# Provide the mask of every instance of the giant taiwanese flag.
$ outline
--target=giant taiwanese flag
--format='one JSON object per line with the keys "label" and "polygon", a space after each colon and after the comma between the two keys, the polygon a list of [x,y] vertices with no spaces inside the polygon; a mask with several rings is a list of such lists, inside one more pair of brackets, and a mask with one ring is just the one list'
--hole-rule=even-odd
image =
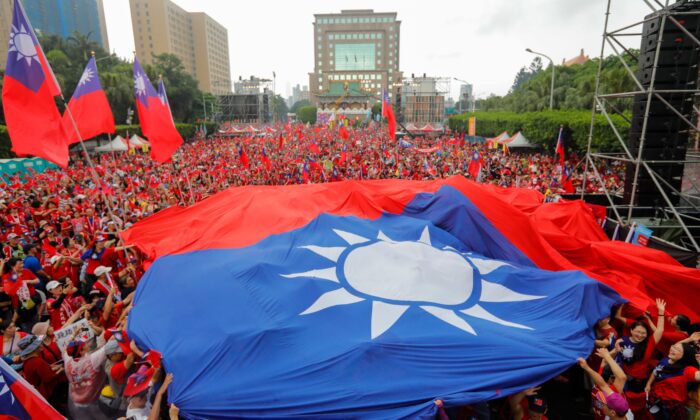
{"label": "giant taiwanese flag", "polygon": [[[171,208],[144,220],[123,234],[124,241],[136,244],[153,262],[138,286],[127,329],[140,346],[162,352],[166,369],[174,374],[169,397],[186,416],[202,418],[278,418],[302,416],[317,418],[432,418],[437,398],[452,407],[507,395],[541,383],[569,368],[578,357],[587,357],[593,346],[593,325],[627,294],[624,279],[604,284],[595,274],[573,264],[536,227],[541,223],[554,238],[556,227],[569,225],[560,209],[557,220],[532,220],[540,199],[537,192],[501,190],[456,177],[445,180],[425,181],[388,180],[288,186],[252,186],[232,188],[188,208]],[[581,220],[576,225],[583,232],[592,216],[571,208]],[[527,203],[529,207],[516,207],[511,202]]]}
{"label": "giant taiwanese flag", "polygon": [[12,144],[12,151],[21,156],[30,155],[42,157],[63,167],[68,165],[68,152],[66,132],[63,127],[61,116],[53,99],[62,92],[47,61],[24,10],[19,1],[15,0],[14,5],[7,60],[3,82],[2,96],[5,118]]}
{"label": "giant taiwanese flag", "polygon": [[182,138],[176,129],[171,115],[167,97],[161,97],[154,89],[148,77],[135,57],[133,67],[133,71],[136,99],[136,105],[140,124],[143,135],[150,141],[153,159],[161,163],[168,162],[183,142]]}
{"label": "giant taiwanese flag", "polygon": [[64,419],[41,395],[37,390],[1,359],[0,360],[0,419],[15,420],[45,419],[50,420]]}
{"label": "giant taiwanese flag", "polygon": [[[64,112],[63,121],[71,145],[83,139],[88,139],[106,133],[115,133],[115,127],[113,114],[99,80],[95,58],[93,56],[89,61],[82,74],[68,106],[71,112],[72,120],[68,112]],[[75,131],[73,120],[77,126],[79,132]]]}

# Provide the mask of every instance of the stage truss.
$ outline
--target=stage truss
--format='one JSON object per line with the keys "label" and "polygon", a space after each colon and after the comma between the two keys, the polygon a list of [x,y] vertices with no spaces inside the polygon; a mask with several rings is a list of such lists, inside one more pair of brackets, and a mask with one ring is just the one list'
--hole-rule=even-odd
{"label": "stage truss", "polygon": [[[700,48],[700,41],[688,31],[672,15],[699,15],[700,11],[680,12],[669,9],[671,1],[641,0],[651,13],[659,14],[651,18],[646,18],[614,30],[609,29],[609,20],[613,0],[607,0],[604,29],[598,70],[595,82],[595,91],[585,164],[585,170],[581,197],[584,198],[585,187],[589,174],[602,187],[612,213],[610,217],[623,226],[633,226],[637,222],[645,224],[661,236],[669,229],[681,230],[681,235],[673,242],[700,253],[700,187],[693,187],[684,192],[678,190],[651,168],[650,164],[665,164],[684,165],[685,171],[682,179],[686,181],[689,165],[697,165],[700,171],[700,153],[697,148],[698,127],[686,118],[663,97],[681,93],[699,95],[700,90],[663,90],[654,88],[664,30],[671,25],[678,28]],[[682,120],[696,139],[694,149],[690,141],[685,159],[670,161],[652,161],[643,158],[646,134],[652,98],[664,104]],[[625,60],[625,55],[633,55],[624,44],[631,38],[641,40],[635,44],[640,45],[643,34],[641,29],[645,22],[660,19],[659,36],[655,52],[651,78],[646,88]],[[638,149],[633,153],[610,116],[611,112],[620,114],[613,103],[615,99],[639,97],[644,94],[646,105]],[[622,202],[622,197],[607,189],[603,178],[597,169],[596,162],[623,161],[634,168],[631,191],[627,202]],[[600,80],[607,48],[617,57],[638,90],[633,91],[600,93]],[[623,153],[600,153],[592,150],[592,141],[595,135],[595,121],[597,113],[603,115],[614,133],[622,149]],[[661,200],[661,207],[646,207],[635,205],[635,195],[641,173],[647,173],[655,186]],[[693,115],[696,120],[698,114],[697,99],[693,104]]]}

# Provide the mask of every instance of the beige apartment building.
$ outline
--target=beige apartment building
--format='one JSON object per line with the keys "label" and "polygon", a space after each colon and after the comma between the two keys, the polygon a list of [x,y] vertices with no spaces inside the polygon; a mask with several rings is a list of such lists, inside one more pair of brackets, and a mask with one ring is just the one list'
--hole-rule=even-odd
{"label": "beige apartment building", "polygon": [[10,30],[12,19],[13,0],[0,0],[0,69],[4,69],[7,58],[9,39]]}
{"label": "beige apartment building", "polygon": [[396,13],[376,13],[372,10],[343,10],[335,14],[316,14],[314,24],[314,72],[309,73],[310,99],[322,111],[364,115],[366,110],[380,100],[385,88],[394,102],[400,86],[402,74],[399,70],[400,56],[400,23]]}
{"label": "beige apartment building", "polygon": [[132,23],[137,56],[141,62],[151,64],[153,55],[165,53],[173,54],[180,58],[185,68],[198,82],[201,90],[215,94],[226,94],[231,92],[231,85],[227,29],[203,12],[188,12],[169,0],[130,0]]}

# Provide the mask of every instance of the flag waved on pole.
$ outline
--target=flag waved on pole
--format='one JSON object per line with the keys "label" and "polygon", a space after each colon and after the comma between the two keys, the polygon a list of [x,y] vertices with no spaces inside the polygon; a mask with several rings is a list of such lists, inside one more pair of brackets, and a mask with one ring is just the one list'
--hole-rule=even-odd
{"label": "flag waved on pole", "polygon": [[[68,137],[69,145],[84,139],[88,139],[101,134],[115,132],[115,125],[112,111],[104,91],[100,83],[95,59],[93,56],[89,61],[67,106],[68,110],[63,114],[63,123]],[[74,126],[77,126],[77,133]]]}
{"label": "flag waved on pole", "polygon": [[161,95],[157,94],[148,77],[135,57],[133,67],[133,74],[135,90],[137,110],[142,132],[151,144],[152,158],[158,162],[163,163],[168,162],[183,142],[182,138],[175,127],[163,86]]}
{"label": "flag waved on pole", "polygon": [[563,124],[560,128],[559,132],[556,146],[555,153],[559,158],[559,163],[561,171],[562,175],[565,161],[565,153],[563,143],[562,132],[563,134]]}
{"label": "flag waved on pole", "polygon": [[392,106],[391,101],[386,90],[385,89],[383,93],[382,104],[382,116],[387,119],[387,124],[389,136],[391,140],[395,140],[396,130],[396,121]]}
{"label": "flag waved on pole", "polygon": [[56,106],[54,97],[60,95],[61,91],[32,27],[19,0],[15,0],[14,5],[9,43],[7,62],[3,81],[2,96],[5,118],[12,144],[12,151],[21,156],[30,155],[41,157],[62,167],[66,167],[68,162],[67,135],[63,125],[61,115]]}

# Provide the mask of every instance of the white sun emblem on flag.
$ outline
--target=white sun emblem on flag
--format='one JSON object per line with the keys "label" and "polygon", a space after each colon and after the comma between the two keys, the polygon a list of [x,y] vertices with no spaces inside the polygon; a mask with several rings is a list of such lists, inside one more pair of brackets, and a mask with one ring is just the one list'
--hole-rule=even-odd
{"label": "white sun emblem on flag", "polygon": [[81,86],[91,81],[94,75],[92,69],[88,68],[87,67],[83,73],[80,78],[78,85]]}
{"label": "white sun emblem on flag", "polygon": [[146,86],[143,73],[139,73],[138,75],[134,77],[135,88],[137,93],[137,95],[141,96],[145,95],[146,91]]}
{"label": "white sun emblem on flag", "polygon": [[[478,286],[480,293],[478,301],[473,300],[475,267],[481,277],[509,264],[495,260],[487,260],[464,255],[451,247],[437,248],[432,245],[429,228],[425,227],[418,241],[394,241],[380,231],[375,241],[349,232],[334,229],[333,231],[347,243],[348,247],[325,247],[310,245],[301,247],[335,263],[335,267],[282,275],[287,278],[306,277],[337,283],[341,287],[322,295],[299,315],[308,315],[336,306],[356,303],[368,300],[372,300],[371,325],[371,338],[375,339],[392,327],[410,307],[416,306],[442,321],[473,335],[478,334],[464,317],[468,316],[485,320],[509,327],[530,330],[530,327],[502,319],[485,310],[479,303],[515,302],[541,299],[545,297],[518,293],[498,283],[482,278]],[[468,301],[475,302],[470,307],[464,307]],[[340,281],[338,274],[345,279]]]}
{"label": "white sun emblem on flag", "polygon": [[38,54],[31,35],[23,25],[18,29],[14,26],[12,26],[9,43],[9,52],[17,52],[17,62],[24,58],[27,65],[31,66],[33,60],[40,64]]}

